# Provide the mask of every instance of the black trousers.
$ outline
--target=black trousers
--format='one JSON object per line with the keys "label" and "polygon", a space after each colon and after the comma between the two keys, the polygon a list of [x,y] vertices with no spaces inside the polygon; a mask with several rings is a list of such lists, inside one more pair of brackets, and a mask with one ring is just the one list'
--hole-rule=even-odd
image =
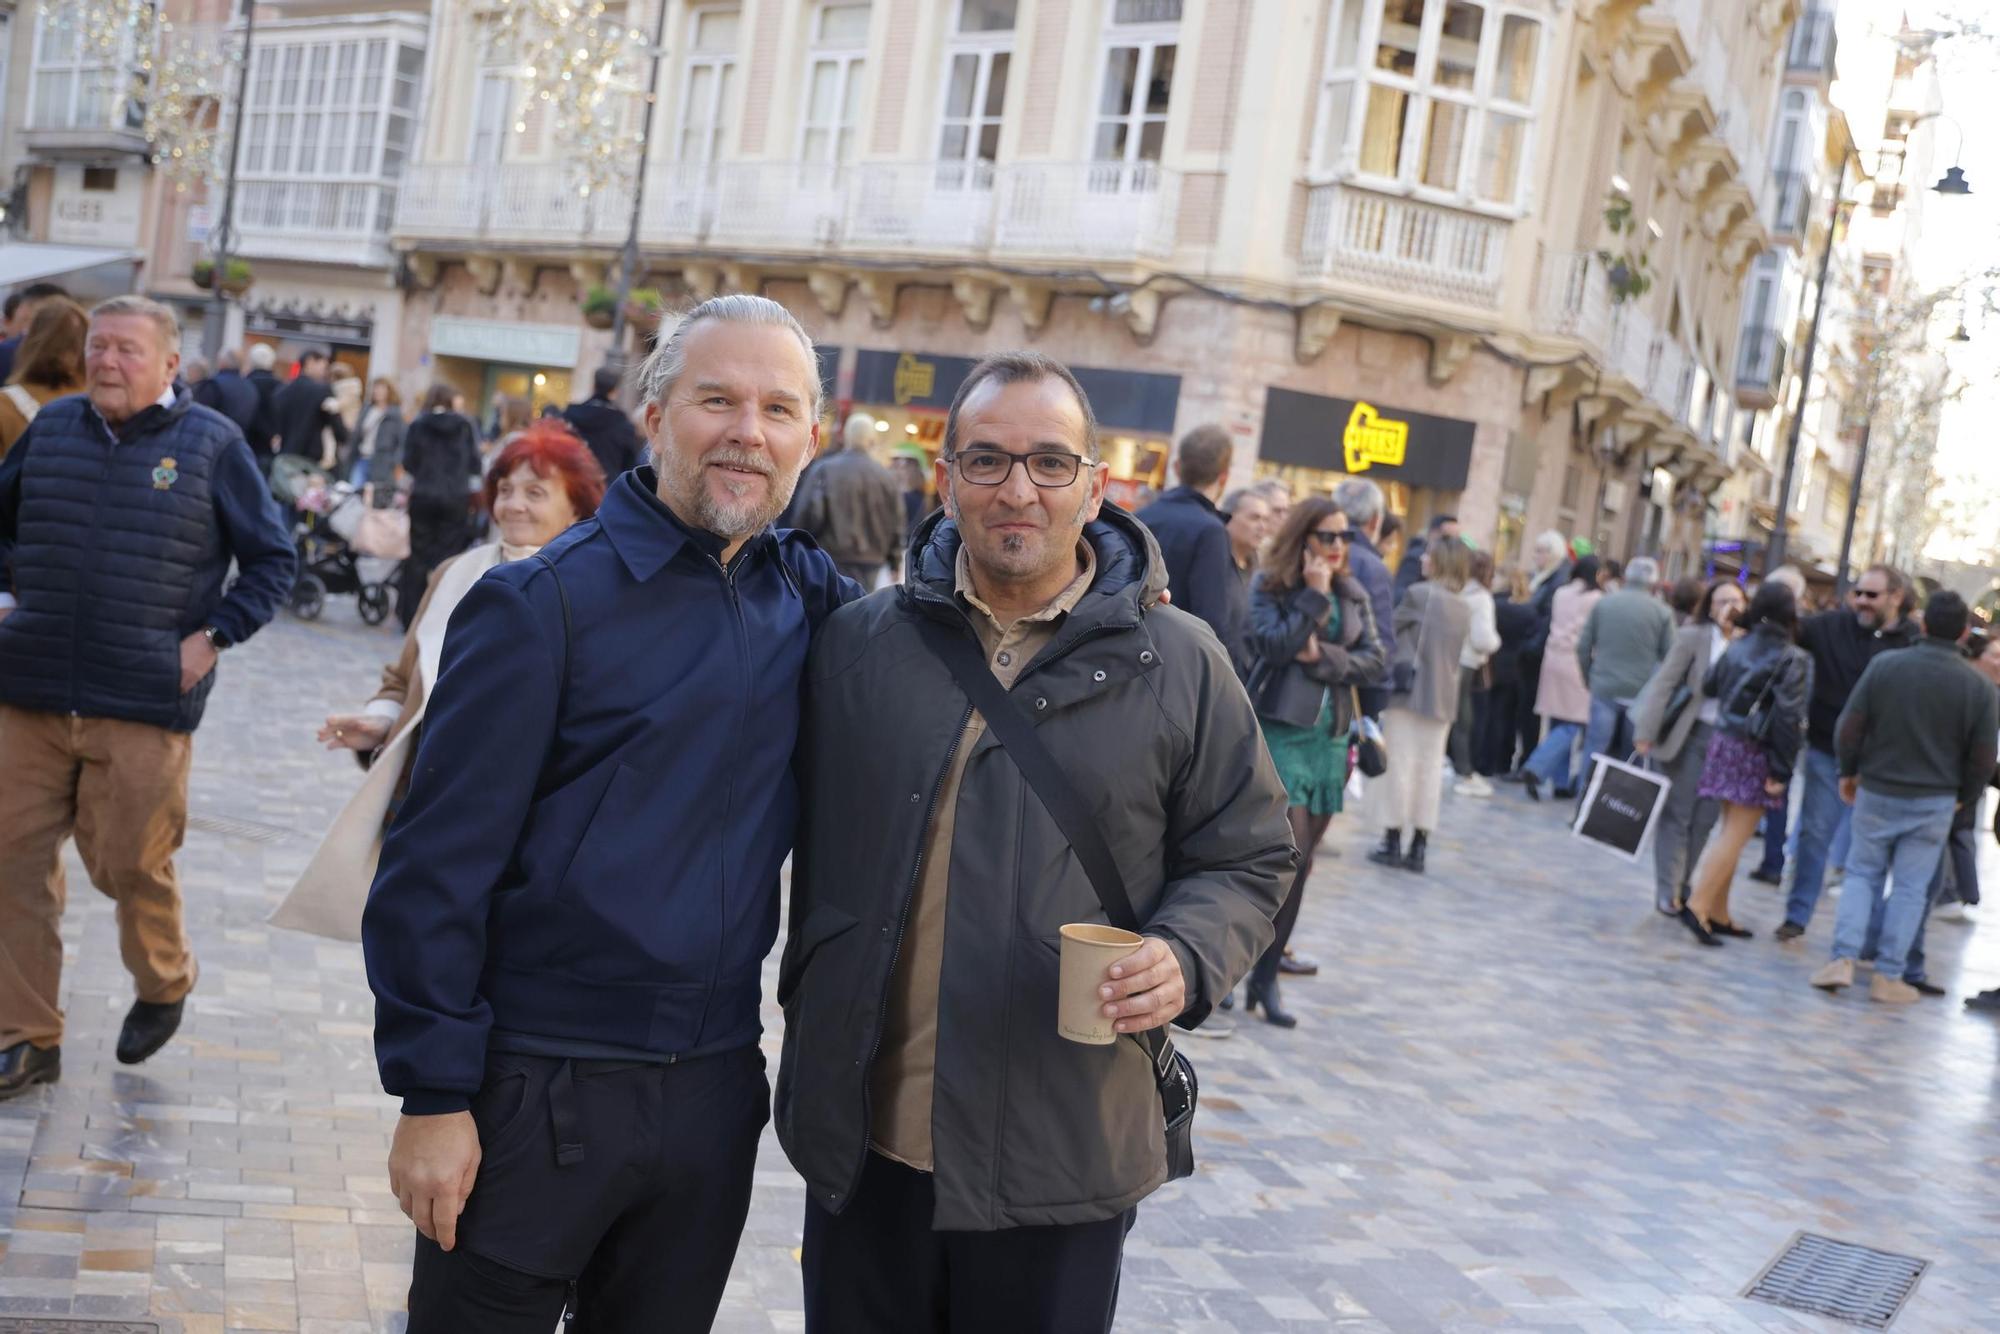
{"label": "black trousers", "polygon": [[803,1271],[807,1334],[1107,1334],[1114,1319],[1124,1238],[1136,1219],[1136,1208],[1100,1222],[982,1232],[940,1232],[932,1229],[934,1194],[931,1176],[871,1153],[853,1198],[842,1214],[830,1214],[809,1197],[804,1227]]}
{"label": "black trousers", "polygon": [[1514,767],[1519,732],[1520,684],[1512,681],[1496,684],[1483,696],[1475,695],[1474,767],[1477,772],[1490,777],[1511,772]]}
{"label": "black trousers", "polygon": [[399,566],[396,613],[400,624],[407,630],[436,567],[467,549],[475,538],[475,526],[463,499],[455,502],[413,498],[409,506],[411,553]]}
{"label": "black trousers", "polygon": [[568,1307],[574,1314],[565,1334],[698,1334],[713,1324],[747,1214],[757,1143],[768,1114],[769,1094],[760,1050],[752,1048],[672,1065],[573,1060],[494,1053],[473,1106],[483,1156],[451,1253],[419,1235],[409,1299],[409,1334],[551,1334]]}

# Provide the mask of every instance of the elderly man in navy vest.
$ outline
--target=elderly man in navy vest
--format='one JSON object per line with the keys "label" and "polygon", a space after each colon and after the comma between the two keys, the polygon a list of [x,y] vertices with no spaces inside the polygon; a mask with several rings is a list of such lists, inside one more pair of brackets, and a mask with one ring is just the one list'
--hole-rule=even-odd
{"label": "elderly man in navy vest", "polygon": [[65,885],[60,846],[73,832],[94,886],[116,902],[121,954],[138,993],[117,1040],[117,1060],[132,1065],[152,1056],[175,1032],[198,970],[186,934],[173,858],[185,828],[192,733],[200,721],[219,655],[266,624],[290,591],[297,560],[284,523],[237,425],[173,387],[178,364],[178,322],[166,306],[129,295],[101,303],[91,314],[86,347],[87,394],[50,401],[0,467],[0,878],[0,1098],[59,1077],[63,1015],[58,1006]]}
{"label": "elderly man in navy vest", "polygon": [[821,386],[811,340],[783,307],[762,297],[729,294],[697,306],[655,350],[640,375],[652,463],[617,476],[598,511],[528,559],[496,567],[470,589],[452,617],[408,795],[389,831],[362,925],[383,1087],[403,1101],[388,1165],[390,1187],[418,1228],[408,1334],[548,1334],[567,1308],[595,1334],[708,1330],[746,1218],[756,1147],[770,1101],[759,1044],[760,968],[777,934],[779,870],[791,847],[799,802],[792,762],[810,627],[859,591],[803,533],[772,530],[817,442]]}

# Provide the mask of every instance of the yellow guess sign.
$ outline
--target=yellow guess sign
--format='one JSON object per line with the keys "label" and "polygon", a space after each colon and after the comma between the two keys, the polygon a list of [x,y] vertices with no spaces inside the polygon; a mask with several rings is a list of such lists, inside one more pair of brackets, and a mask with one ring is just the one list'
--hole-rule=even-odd
{"label": "yellow guess sign", "polygon": [[1379,418],[1376,408],[1364,402],[1357,402],[1343,434],[1344,458],[1347,471],[1351,473],[1365,471],[1377,464],[1394,467],[1403,466],[1406,457],[1409,427],[1407,422]]}
{"label": "yellow guess sign", "polygon": [[905,406],[915,399],[927,398],[935,391],[936,367],[934,363],[919,360],[906,352],[898,356],[893,377],[893,396],[897,406]]}

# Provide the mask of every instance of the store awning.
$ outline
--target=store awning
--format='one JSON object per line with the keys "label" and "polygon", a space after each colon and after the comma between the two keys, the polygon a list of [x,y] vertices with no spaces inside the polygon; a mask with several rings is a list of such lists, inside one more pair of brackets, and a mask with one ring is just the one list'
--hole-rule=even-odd
{"label": "store awning", "polygon": [[10,288],[33,281],[59,278],[106,266],[137,263],[139,252],[128,250],[23,242],[0,244],[0,288]]}

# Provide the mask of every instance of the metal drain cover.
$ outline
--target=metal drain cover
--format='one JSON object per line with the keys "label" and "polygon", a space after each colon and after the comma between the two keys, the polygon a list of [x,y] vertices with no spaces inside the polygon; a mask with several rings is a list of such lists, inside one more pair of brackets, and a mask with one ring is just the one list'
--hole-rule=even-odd
{"label": "metal drain cover", "polygon": [[[187,823],[189,829],[266,844],[277,844],[301,837],[295,831],[234,817],[200,814],[190,814]],[[0,1327],[0,1334],[8,1334],[4,1327]]]}
{"label": "metal drain cover", "polygon": [[118,1321],[76,1320],[53,1317],[0,1317],[0,1334],[158,1334],[158,1324]]}
{"label": "metal drain cover", "polygon": [[1929,1267],[1927,1260],[1874,1249],[1801,1231],[1740,1295],[1792,1310],[1820,1315],[1867,1328],[1885,1329],[1893,1322]]}

